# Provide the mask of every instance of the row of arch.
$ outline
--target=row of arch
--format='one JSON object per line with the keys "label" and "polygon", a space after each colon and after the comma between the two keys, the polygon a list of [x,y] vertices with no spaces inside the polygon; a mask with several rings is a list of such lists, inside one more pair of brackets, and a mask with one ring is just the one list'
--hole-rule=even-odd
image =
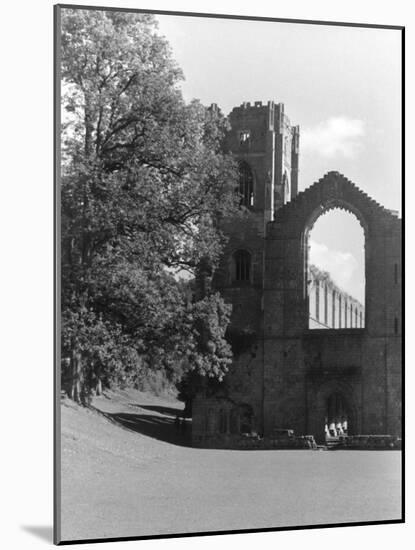
{"label": "row of arch", "polygon": [[252,431],[253,413],[252,406],[248,404],[239,404],[241,405],[228,406],[224,406],[219,409],[213,408],[209,408],[206,412],[204,420],[206,433],[211,434],[219,433],[222,434],[232,434],[249,433]]}
{"label": "row of arch", "polygon": [[[339,291],[329,289],[329,286],[325,284],[321,287],[321,283],[316,280],[309,292],[309,306],[310,328],[320,328],[313,325],[315,321],[326,328],[364,328],[365,320],[364,307],[355,300],[350,301],[347,295]],[[243,249],[235,251],[232,255],[231,278],[231,282],[235,284],[250,284],[252,275],[252,258],[250,252]]]}
{"label": "row of arch", "polygon": [[309,290],[310,328],[313,328],[313,322],[319,323],[327,328],[364,328],[364,307],[358,301],[337,289],[332,288],[331,280],[327,281],[320,281],[316,278],[313,282]]}
{"label": "row of arch", "polygon": [[[253,409],[251,405],[247,403],[236,404],[224,403],[219,407],[210,407],[206,409],[203,418],[204,430],[206,434],[214,435],[215,434],[231,435],[247,433],[253,433],[254,425],[254,418]],[[334,436],[351,433],[354,418],[353,407],[351,407],[350,399],[346,399],[344,389],[341,384],[335,391],[327,395],[322,402],[324,415],[320,420],[324,423],[324,429],[326,437]],[[323,428],[320,425],[320,432]]]}

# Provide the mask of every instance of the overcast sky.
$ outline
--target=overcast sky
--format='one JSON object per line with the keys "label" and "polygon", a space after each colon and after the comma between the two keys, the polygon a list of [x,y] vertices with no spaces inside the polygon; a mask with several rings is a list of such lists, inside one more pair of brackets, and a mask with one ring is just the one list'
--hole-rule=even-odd
{"label": "overcast sky", "polygon": [[[292,123],[300,126],[300,190],[304,189],[330,170],[338,170],[387,208],[401,211],[401,81],[400,32],[395,30],[357,28],[175,16],[158,16],[160,33],[166,36],[172,48],[174,57],[183,70],[186,79],[182,87],[185,99],[199,98],[204,104],[217,103],[225,114],[244,101],[271,100],[285,103],[285,111]],[[361,300],[363,290],[359,273],[363,271],[362,237],[361,228],[352,216],[336,211],[319,219],[311,235],[313,260],[324,269],[329,269],[337,283]]]}

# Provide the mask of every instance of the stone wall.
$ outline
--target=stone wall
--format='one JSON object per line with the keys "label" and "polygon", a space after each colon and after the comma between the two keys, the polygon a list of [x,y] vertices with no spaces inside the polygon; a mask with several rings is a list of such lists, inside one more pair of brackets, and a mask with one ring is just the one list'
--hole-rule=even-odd
{"label": "stone wall", "polygon": [[[268,226],[265,269],[264,310],[264,334],[266,342],[264,371],[266,391],[264,395],[265,420],[264,433],[270,432],[276,424],[310,432],[321,440],[324,426],[324,410],[331,394],[340,393],[348,404],[354,433],[389,433],[400,434],[401,343],[400,324],[401,301],[400,269],[401,221],[371,199],[343,176],[332,171],[280,210],[276,220]],[[317,217],[327,210],[336,207],[345,208],[356,215],[364,228],[366,244],[366,327],[341,330],[309,331],[305,325],[309,306],[307,288],[307,246],[308,231]],[[314,343],[310,348],[310,333],[313,333]]]}
{"label": "stone wall", "polygon": [[[226,144],[237,159],[246,162],[253,172],[254,202],[237,217],[222,224],[229,240],[213,282],[233,308],[229,336],[234,352],[234,362],[218,391],[210,393],[208,389],[197,397],[193,405],[193,443],[198,446],[232,447],[239,432],[246,430],[269,437],[275,429],[294,429],[298,435],[310,434],[323,442],[329,402],[340,401],[352,433],[390,434],[401,435],[401,295],[401,221],[337,172],[331,172],[303,192],[297,194],[298,158],[298,129],[290,126],[282,104],[256,102],[235,108],[229,116],[231,127]],[[365,308],[327,282],[327,320],[323,298],[317,325],[310,327],[309,312],[315,298],[309,288],[308,241],[310,229],[321,214],[333,208],[342,208],[356,215],[365,232],[366,297]],[[247,251],[249,259],[249,277],[238,281],[235,262],[240,250]],[[338,306],[331,318],[333,291],[337,291]],[[285,172],[289,176],[288,193],[284,181]],[[348,312],[343,325],[344,311]]]}

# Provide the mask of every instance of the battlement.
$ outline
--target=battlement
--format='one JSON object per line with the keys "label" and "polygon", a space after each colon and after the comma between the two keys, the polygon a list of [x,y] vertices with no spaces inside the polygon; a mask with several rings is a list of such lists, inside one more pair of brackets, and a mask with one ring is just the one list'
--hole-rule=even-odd
{"label": "battlement", "polygon": [[244,102],[232,109],[228,116],[230,127],[226,140],[227,149],[237,156],[243,158],[255,175],[254,206],[260,210],[264,208],[267,212],[267,217],[273,218],[275,211],[281,206],[297,195],[298,189],[300,134],[299,126],[292,126],[288,117],[285,113],[285,103],[275,103],[272,99],[265,102],[260,101]]}
{"label": "battlement", "polygon": [[234,107],[228,117],[233,120],[240,119],[255,124],[261,123],[263,121],[267,121],[267,124],[270,130],[275,130],[282,133],[286,130],[299,134],[299,127],[291,127],[291,123],[290,120],[285,113],[285,107],[284,103],[276,103],[271,100],[269,100],[265,103],[261,101],[248,102],[244,102],[238,107]]}
{"label": "battlement", "polygon": [[263,105],[262,101],[255,101],[252,106],[250,102],[243,102],[240,106],[240,108],[245,108],[243,109],[250,108],[254,108],[263,107]]}
{"label": "battlement", "polygon": [[[273,110],[275,106],[275,102],[270,100],[265,103],[259,100],[260,101],[248,102],[244,102],[238,107],[233,107],[232,113],[244,112],[248,111],[253,112],[260,110],[261,111]],[[281,103],[277,105],[282,105]]]}

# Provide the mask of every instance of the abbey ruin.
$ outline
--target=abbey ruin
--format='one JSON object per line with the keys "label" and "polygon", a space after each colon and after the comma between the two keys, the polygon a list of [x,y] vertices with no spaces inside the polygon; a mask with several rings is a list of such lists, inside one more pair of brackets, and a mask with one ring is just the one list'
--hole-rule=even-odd
{"label": "abbey ruin", "polygon": [[[224,381],[213,388],[207,387],[194,401],[192,438],[195,446],[232,447],[237,433],[257,433],[267,437],[276,429],[293,429],[298,434],[312,434],[318,442],[324,442],[327,423],[338,422],[347,423],[349,434],[401,434],[401,385],[402,381],[401,348],[401,220],[392,212],[383,207],[340,173],[331,171],[302,192],[298,192],[299,156],[299,127],[291,125],[282,103],[244,103],[229,114],[230,130],[227,137],[227,146],[239,163],[241,201],[245,207],[244,215],[236,220],[228,220],[224,228],[230,239],[218,270],[214,274],[213,284],[232,305],[231,325],[229,331],[234,353],[234,361]],[[320,215],[334,208],[343,209],[355,215],[364,230],[366,288],[364,304],[342,291],[330,277],[309,262],[309,234]]]}

